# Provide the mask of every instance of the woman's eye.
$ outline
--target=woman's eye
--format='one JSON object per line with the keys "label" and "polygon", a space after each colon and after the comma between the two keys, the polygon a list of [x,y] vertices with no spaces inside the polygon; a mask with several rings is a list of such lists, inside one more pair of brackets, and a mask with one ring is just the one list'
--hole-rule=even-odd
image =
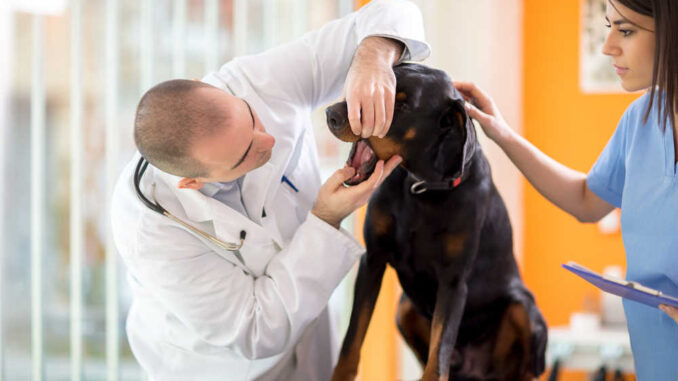
{"label": "woman's eye", "polygon": [[606,24],[605,25],[606,28],[611,28],[611,24],[608,23]]}
{"label": "woman's eye", "polygon": [[633,33],[633,31],[625,29],[619,29],[619,32],[625,37],[627,37]]}

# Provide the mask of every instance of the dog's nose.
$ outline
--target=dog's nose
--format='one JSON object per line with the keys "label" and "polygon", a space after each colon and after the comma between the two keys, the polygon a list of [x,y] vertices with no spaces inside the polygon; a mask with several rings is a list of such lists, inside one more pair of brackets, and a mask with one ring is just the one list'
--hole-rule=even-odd
{"label": "dog's nose", "polygon": [[331,106],[326,109],[326,115],[328,127],[333,131],[338,131],[346,125],[347,121],[347,106],[345,102],[341,102]]}

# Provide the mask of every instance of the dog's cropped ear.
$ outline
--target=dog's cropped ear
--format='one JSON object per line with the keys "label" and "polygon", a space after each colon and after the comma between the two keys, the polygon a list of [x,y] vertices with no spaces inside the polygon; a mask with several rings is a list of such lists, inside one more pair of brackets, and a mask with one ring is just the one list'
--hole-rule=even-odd
{"label": "dog's cropped ear", "polygon": [[436,166],[448,177],[452,171],[453,178],[459,178],[463,176],[463,172],[466,165],[471,159],[475,153],[476,137],[474,126],[463,105],[463,100],[459,99],[450,99],[448,108],[440,118],[440,129],[459,129],[456,131],[451,131],[447,135],[446,141],[451,139],[458,140],[460,134],[463,144],[461,162],[451,171],[444,162],[445,158],[449,158],[453,153],[450,151],[454,142],[450,141],[444,142],[440,147],[440,151],[436,161]]}

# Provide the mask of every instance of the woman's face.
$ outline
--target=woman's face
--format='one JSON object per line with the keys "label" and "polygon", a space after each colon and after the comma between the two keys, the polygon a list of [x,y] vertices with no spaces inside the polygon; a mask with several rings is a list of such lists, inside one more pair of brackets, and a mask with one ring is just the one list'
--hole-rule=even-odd
{"label": "woman's face", "polygon": [[651,86],[653,70],[655,46],[654,21],[652,17],[646,16],[633,11],[621,4],[616,0],[608,0],[606,12],[606,17],[610,30],[602,50],[603,54],[612,57],[614,66],[617,74],[621,79],[623,88],[628,91],[636,91],[646,89]]}

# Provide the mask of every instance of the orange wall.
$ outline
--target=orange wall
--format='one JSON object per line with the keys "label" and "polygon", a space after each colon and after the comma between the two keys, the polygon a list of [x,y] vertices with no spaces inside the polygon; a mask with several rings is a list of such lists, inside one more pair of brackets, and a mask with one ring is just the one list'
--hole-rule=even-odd
{"label": "orange wall", "polygon": [[[640,95],[636,94],[618,94],[596,95],[583,94],[578,87],[580,1],[558,1],[524,0],[524,133],[527,139],[560,163],[587,173],[615,129],[618,121],[627,106]],[[525,213],[525,231],[523,272],[527,284],[533,291],[550,327],[568,324],[570,313],[582,309],[584,299],[588,297],[598,298],[598,294],[593,287],[560,267],[562,263],[573,260],[597,271],[610,264],[619,264],[625,268],[625,255],[620,234],[606,235],[599,233],[596,224],[583,224],[556,208],[537,193],[531,185],[526,184],[524,197]]]}
{"label": "orange wall", "polygon": [[[579,89],[579,29],[580,1],[558,1],[524,0],[524,133],[527,139],[556,160],[570,167],[587,172],[596,159],[614,130],[625,108],[640,95],[636,94],[609,94],[599,95],[583,94]],[[545,200],[527,183],[524,199],[525,215],[524,259],[522,269],[526,283],[534,293],[549,326],[567,325],[572,312],[582,310],[585,298],[598,299],[598,294],[593,288],[559,266],[571,259],[597,271],[610,264],[626,265],[621,234],[605,235],[599,233],[596,225],[580,223]],[[395,277],[391,271],[386,276],[363,350],[360,372],[364,380],[394,380],[397,361],[395,346],[394,308],[397,301]],[[584,374],[568,374],[565,380],[584,380]],[[356,8],[370,1],[355,0]],[[355,232],[361,237],[362,226]]]}

